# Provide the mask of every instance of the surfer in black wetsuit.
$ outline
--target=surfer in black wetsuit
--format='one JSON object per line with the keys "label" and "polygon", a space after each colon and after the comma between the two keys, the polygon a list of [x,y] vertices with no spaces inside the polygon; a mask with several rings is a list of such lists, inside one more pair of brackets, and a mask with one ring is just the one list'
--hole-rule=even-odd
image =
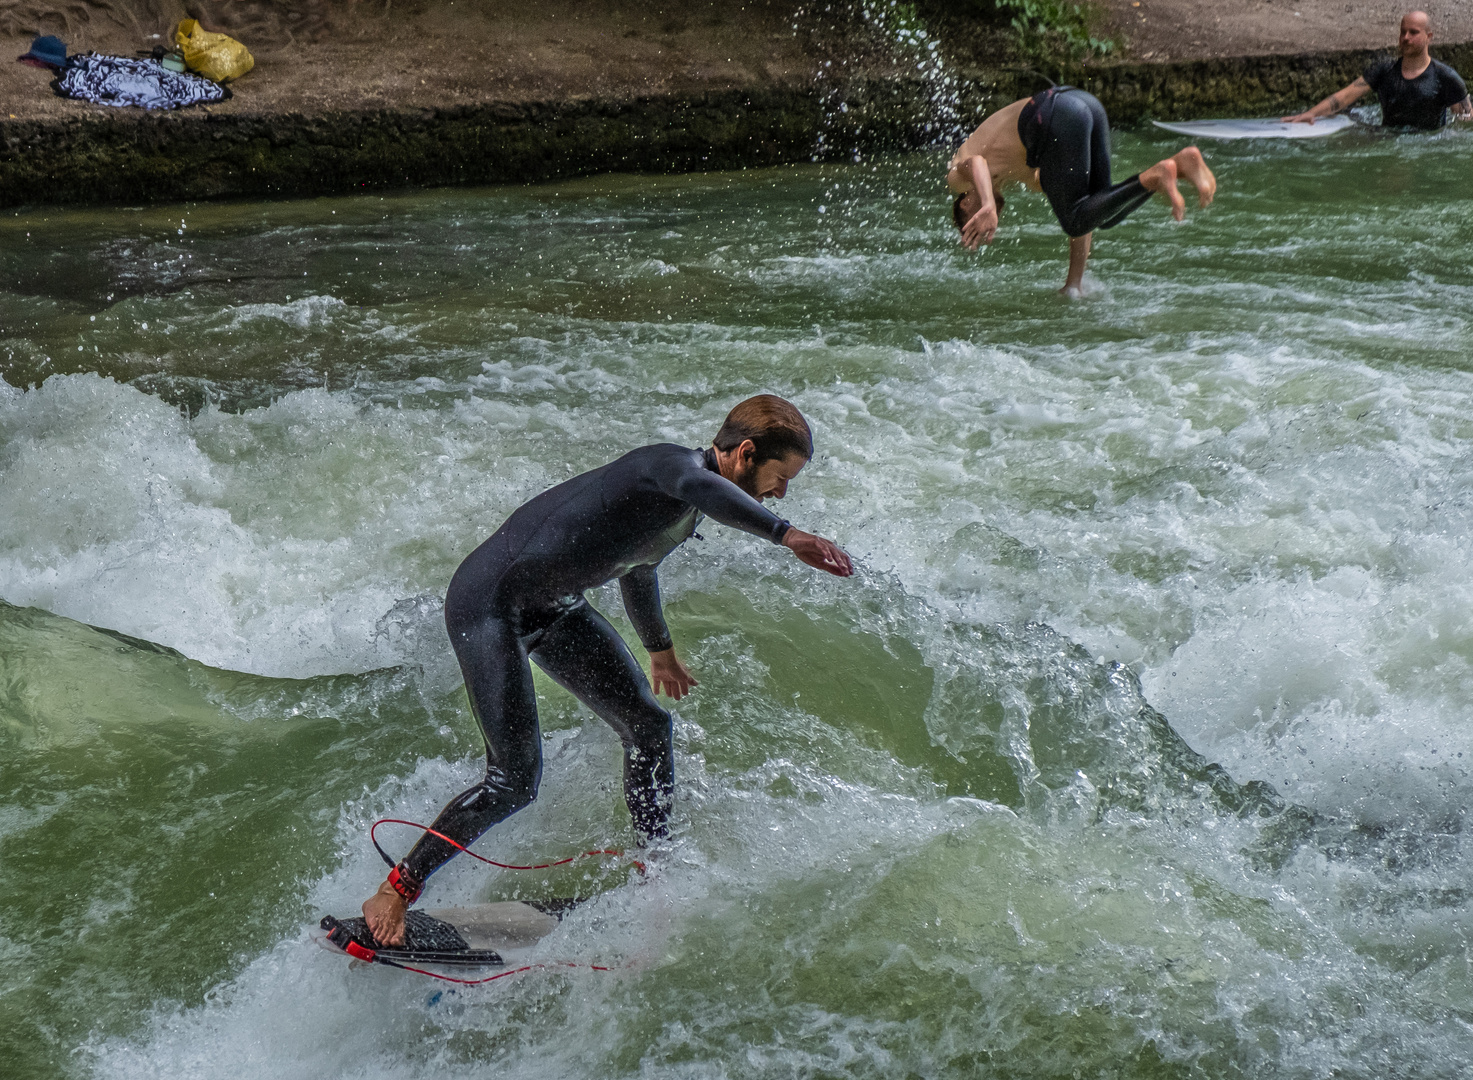
{"label": "surfer in black wetsuit", "polygon": [[1430,57],[1431,29],[1429,16],[1420,10],[1403,15],[1400,26],[1397,57],[1374,60],[1355,81],[1303,113],[1282,118],[1287,122],[1314,123],[1317,119],[1342,113],[1369,91],[1375,91],[1381,105],[1383,126],[1419,130],[1436,130],[1448,123],[1449,113],[1461,120],[1473,119],[1473,106],[1466,84],[1453,68]]}
{"label": "surfer in black wetsuit", "polygon": [[[535,799],[541,772],[540,734],[529,658],[614,728],[624,744],[624,793],[637,834],[645,838],[665,835],[675,777],[670,715],[654,699],[659,691],[678,701],[698,683],[676,654],[662,613],[657,572],[658,562],[693,534],[701,515],[784,546],[806,564],[844,578],[853,573],[850,557],[826,539],[801,531],[763,507],[761,499],[785,497],[788,484],[813,455],[811,432],[800,411],[784,399],[761,394],[733,408],[708,450],[663,443],[644,447],[548,490],[522,506],[458,567],[447,592],[444,614],[475,716],[487,742],[486,778],[445,805],[431,828],[464,846]],[[427,831],[362,908],[369,928],[383,946],[403,942],[405,913],[430,875],[459,851]],[[584,592],[616,578],[620,584],[625,610],[650,658],[650,681],[612,625],[584,599]]]}
{"label": "surfer in black wetsuit", "polygon": [[1078,296],[1094,230],[1112,228],[1157,192],[1169,200],[1175,220],[1183,219],[1186,205],[1177,189],[1178,180],[1187,180],[1197,188],[1200,206],[1207,207],[1215,196],[1216,180],[1197,149],[1191,146],[1116,185],[1111,182],[1109,121],[1100,102],[1088,92],[1070,87],[1053,87],[994,112],[967,138],[950,163],[946,182],[956,196],[952,215],[965,246],[973,250],[994,239],[1005,187],[1016,183],[1045,193],[1063,230],[1071,238],[1068,275],[1062,293]]}

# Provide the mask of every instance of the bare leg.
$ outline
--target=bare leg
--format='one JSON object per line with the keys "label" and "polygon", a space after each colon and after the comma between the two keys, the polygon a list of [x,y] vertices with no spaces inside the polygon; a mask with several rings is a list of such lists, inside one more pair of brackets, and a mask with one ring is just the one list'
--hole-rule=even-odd
{"label": "bare leg", "polygon": [[1068,272],[1065,284],[1061,292],[1065,296],[1078,297],[1082,289],[1082,279],[1091,248],[1092,233],[1088,233],[1083,236],[1070,239]]}
{"label": "bare leg", "polygon": [[1178,175],[1194,185],[1199,195],[1199,205],[1203,208],[1207,207],[1213,200],[1217,186],[1216,179],[1197,148],[1193,146],[1179,151],[1171,160],[1176,164]]}
{"label": "bare leg", "polygon": [[1177,189],[1178,167],[1174,158],[1163,160],[1138,175],[1139,183],[1148,190],[1164,195],[1170,203],[1173,219],[1181,222],[1185,215],[1185,202]]}

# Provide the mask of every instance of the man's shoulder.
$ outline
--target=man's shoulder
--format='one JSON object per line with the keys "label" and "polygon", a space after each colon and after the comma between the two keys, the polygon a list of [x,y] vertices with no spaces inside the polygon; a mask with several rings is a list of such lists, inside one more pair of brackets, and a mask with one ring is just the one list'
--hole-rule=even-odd
{"label": "man's shoulder", "polygon": [[1450,65],[1434,58],[1431,62],[1440,79],[1448,81],[1459,87],[1466,87],[1465,81],[1457,70]]}
{"label": "man's shoulder", "polygon": [[693,453],[701,452],[677,443],[667,442],[660,442],[637,447],[628,451],[616,460],[637,456],[660,456],[664,454],[676,452]]}
{"label": "man's shoulder", "polygon": [[684,455],[699,458],[703,451],[699,449],[672,442],[661,442],[647,445],[631,452],[659,457]]}
{"label": "man's shoulder", "polygon": [[703,467],[703,451],[676,443],[656,443],[637,448],[628,452],[619,460],[638,464],[654,469]]}
{"label": "man's shoulder", "polygon": [[1361,76],[1367,83],[1373,87],[1387,75],[1395,67],[1399,67],[1400,61],[1399,57],[1391,56],[1380,56],[1373,59],[1363,68]]}
{"label": "man's shoulder", "polygon": [[605,500],[647,496],[655,492],[667,490],[670,483],[678,477],[704,467],[703,451],[673,443],[658,443],[634,448],[606,464],[583,475],[596,480]]}

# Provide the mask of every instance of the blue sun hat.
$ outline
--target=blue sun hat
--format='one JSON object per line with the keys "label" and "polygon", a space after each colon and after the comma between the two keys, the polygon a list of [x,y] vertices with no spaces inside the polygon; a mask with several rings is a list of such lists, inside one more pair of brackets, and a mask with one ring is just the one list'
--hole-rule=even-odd
{"label": "blue sun hat", "polygon": [[58,69],[64,67],[67,62],[67,46],[60,38],[52,35],[36,36],[27,53],[17,58],[19,62],[25,63],[31,66]]}

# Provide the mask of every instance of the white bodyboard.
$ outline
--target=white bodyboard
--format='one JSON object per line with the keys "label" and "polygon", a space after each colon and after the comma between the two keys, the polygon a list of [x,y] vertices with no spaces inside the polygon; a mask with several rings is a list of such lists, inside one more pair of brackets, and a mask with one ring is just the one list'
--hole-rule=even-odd
{"label": "white bodyboard", "polygon": [[1300,139],[1324,137],[1338,133],[1356,124],[1351,117],[1342,115],[1322,118],[1313,123],[1287,123],[1277,119],[1223,119],[1188,122],[1172,122],[1154,121],[1155,126],[1180,134],[1200,138],[1229,140],[1274,138],[1281,139]]}

